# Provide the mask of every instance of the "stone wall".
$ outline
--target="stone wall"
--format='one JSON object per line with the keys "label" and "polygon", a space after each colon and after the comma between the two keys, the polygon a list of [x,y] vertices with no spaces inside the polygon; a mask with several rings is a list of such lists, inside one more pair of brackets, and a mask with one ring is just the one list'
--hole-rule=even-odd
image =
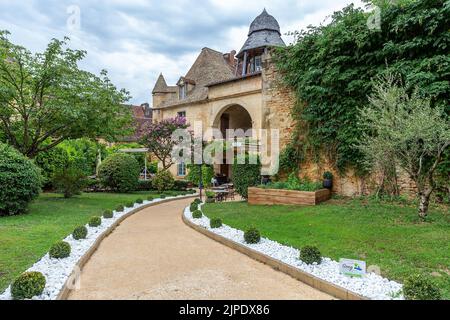
{"label": "stone wall", "polygon": [[[292,89],[282,84],[279,74],[269,54],[263,60],[263,90],[262,94],[263,104],[263,129],[280,129],[280,149],[283,150],[286,145],[291,141],[295,123],[291,116],[291,110],[296,102],[295,94]],[[335,170],[333,164],[323,156],[319,162],[312,160],[306,160],[301,166],[299,171],[301,178],[307,178],[313,181],[321,181],[324,172],[329,171],[333,173],[334,177],[334,182],[333,193],[344,196],[349,196],[366,195],[374,192],[380,179],[380,175],[375,173],[368,177],[360,177],[355,174],[353,170],[348,170],[345,174],[341,175]],[[401,193],[410,196],[414,195],[415,191],[415,187],[413,183],[406,173],[400,171],[398,175],[398,183]]]}
{"label": "stone wall", "polygon": [[263,68],[262,77],[263,81],[262,86],[262,95],[263,115],[265,118],[263,121],[263,128],[268,129],[280,129],[280,142],[281,146],[286,145],[291,139],[294,123],[290,115],[292,106],[294,105],[296,100],[294,92],[288,87],[282,84],[280,80],[279,74],[272,62],[270,54],[266,54],[263,60]]}

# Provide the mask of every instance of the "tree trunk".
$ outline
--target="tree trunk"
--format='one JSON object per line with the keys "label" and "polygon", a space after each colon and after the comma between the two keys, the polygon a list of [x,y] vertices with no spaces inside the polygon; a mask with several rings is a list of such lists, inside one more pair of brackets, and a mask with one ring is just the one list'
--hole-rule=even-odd
{"label": "tree trunk", "polygon": [[431,192],[425,191],[427,192],[421,192],[419,196],[419,202],[420,200],[419,207],[419,217],[424,220],[425,220],[428,215],[429,204],[430,200]]}

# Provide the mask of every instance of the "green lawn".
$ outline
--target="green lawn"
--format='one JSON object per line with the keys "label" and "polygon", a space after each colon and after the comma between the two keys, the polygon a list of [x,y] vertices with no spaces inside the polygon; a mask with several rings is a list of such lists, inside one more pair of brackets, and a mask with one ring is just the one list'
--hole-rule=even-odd
{"label": "green lawn", "polygon": [[338,260],[342,258],[361,259],[367,261],[368,265],[377,265],[381,268],[383,275],[400,282],[411,273],[420,272],[429,274],[438,273],[433,275],[434,279],[443,291],[444,297],[450,300],[450,213],[448,208],[435,208],[431,210],[429,222],[421,223],[418,218],[415,207],[364,200],[334,201],[315,207],[251,206],[246,203],[207,204],[204,208],[205,214],[211,218],[221,217],[225,224],[243,230],[254,225],[260,230],[262,235],[278,242],[298,248],[307,245],[317,245],[323,255]]}
{"label": "green lawn", "polygon": [[70,234],[76,226],[86,224],[91,216],[100,216],[104,210],[114,209],[119,205],[124,205],[140,198],[144,200],[152,193],[149,192],[122,194],[94,193],[87,193],[71,199],[64,199],[61,195],[49,194],[43,194],[31,204],[28,214],[10,217],[0,217],[0,291],[4,290],[15,277],[30,267],[44,255],[46,254],[53,243],[64,238]]}

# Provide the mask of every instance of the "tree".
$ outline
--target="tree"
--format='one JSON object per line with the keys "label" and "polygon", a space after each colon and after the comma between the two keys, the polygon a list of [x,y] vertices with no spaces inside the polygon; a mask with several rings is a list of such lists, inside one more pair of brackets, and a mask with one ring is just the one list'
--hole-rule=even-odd
{"label": "tree", "polygon": [[141,144],[145,145],[148,149],[161,163],[164,171],[169,169],[175,163],[172,157],[172,152],[174,148],[179,142],[172,139],[172,136],[175,131],[179,129],[187,129],[189,125],[186,122],[186,118],[182,117],[178,117],[170,119],[166,119],[159,122],[145,124],[140,134],[141,138]]}
{"label": "tree", "polygon": [[68,139],[75,139],[80,137],[113,139],[126,133],[121,129],[127,127],[131,119],[130,111],[121,105],[129,99],[129,94],[123,89],[119,91],[108,79],[106,71],[102,71],[100,77],[79,69],[78,64],[86,55],[86,51],[74,50],[67,47],[69,39],[59,40],[53,39],[43,53],[33,54],[26,49],[10,42],[7,37],[9,33],[5,31],[0,31],[0,134],[6,141],[28,157],[33,158],[41,152],[49,150]]}
{"label": "tree", "polygon": [[423,220],[427,217],[430,199],[433,192],[436,188],[435,175],[437,167],[444,161],[444,153],[450,145],[450,122],[443,108],[439,107],[431,107],[431,98],[424,98],[419,95],[418,90],[409,95],[405,87],[399,84],[395,77],[389,76],[376,81],[374,85],[374,92],[370,98],[370,105],[361,111],[362,126],[366,129],[358,148],[365,154],[368,164],[373,168],[383,167],[387,159],[394,161],[395,165],[403,169],[415,183],[418,191],[419,201],[419,215]]}

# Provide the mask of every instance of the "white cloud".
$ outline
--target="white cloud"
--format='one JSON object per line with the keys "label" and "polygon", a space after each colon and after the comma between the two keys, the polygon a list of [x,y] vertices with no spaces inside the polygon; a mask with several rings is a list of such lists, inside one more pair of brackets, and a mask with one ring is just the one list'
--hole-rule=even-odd
{"label": "white cloud", "polygon": [[[203,0],[178,0],[162,2],[155,0],[100,0],[96,1],[82,0],[24,0],[20,1],[0,0],[0,29],[6,29],[12,32],[11,38],[13,42],[23,45],[33,51],[42,51],[51,38],[61,38],[69,34],[74,48],[88,50],[88,55],[81,65],[85,69],[97,73],[102,69],[107,69],[113,83],[130,91],[133,97],[132,103],[151,102],[151,90],[160,72],[163,72],[168,82],[174,84],[180,76],[186,73],[202,48],[206,46],[220,51],[240,50],[246,39],[249,25],[264,7],[279,20],[283,32],[299,30],[310,24],[318,25],[329,15],[353,1],[349,0],[246,0]],[[66,23],[68,17],[67,8],[71,5],[79,5],[81,12],[81,31],[69,32]],[[286,42],[290,43],[292,39],[283,35]],[[359,0],[355,4],[362,5]]]}

